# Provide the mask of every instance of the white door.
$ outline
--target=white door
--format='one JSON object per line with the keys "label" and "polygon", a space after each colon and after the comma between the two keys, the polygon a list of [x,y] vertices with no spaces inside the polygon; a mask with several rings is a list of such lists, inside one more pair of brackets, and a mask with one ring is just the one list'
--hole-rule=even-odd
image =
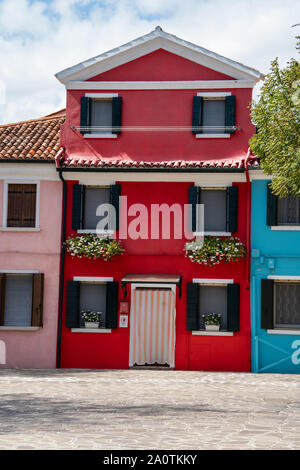
{"label": "white door", "polygon": [[151,364],[167,364],[171,367],[174,367],[175,357],[175,291],[171,288],[160,288],[134,287],[132,293],[130,319],[130,345],[129,366]]}

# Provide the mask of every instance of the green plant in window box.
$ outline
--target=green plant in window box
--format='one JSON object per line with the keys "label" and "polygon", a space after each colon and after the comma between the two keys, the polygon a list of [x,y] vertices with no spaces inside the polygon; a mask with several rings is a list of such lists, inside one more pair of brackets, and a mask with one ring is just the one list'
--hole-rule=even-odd
{"label": "green plant in window box", "polygon": [[91,310],[85,310],[81,311],[81,316],[84,321],[85,327],[86,328],[99,328],[100,319],[102,314],[102,312],[95,312]]}
{"label": "green plant in window box", "polygon": [[206,236],[201,247],[197,242],[188,242],[184,248],[185,252],[185,256],[192,262],[205,265],[206,266],[213,266],[221,263],[222,261],[226,263],[234,261],[238,261],[246,256],[246,251],[244,245],[239,238],[231,236],[231,237],[222,238],[213,236]]}
{"label": "green plant in window box", "polygon": [[213,313],[212,314],[202,315],[202,318],[205,325],[205,329],[209,331],[219,331],[221,326],[222,320],[221,314]]}
{"label": "green plant in window box", "polygon": [[106,262],[116,256],[122,256],[125,251],[121,244],[118,240],[110,239],[109,237],[103,238],[98,237],[96,234],[85,234],[80,236],[74,235],[69,237],[64,244],[67,251],[71,256],[81,258],[86,258],[90,260],[102,259]]}

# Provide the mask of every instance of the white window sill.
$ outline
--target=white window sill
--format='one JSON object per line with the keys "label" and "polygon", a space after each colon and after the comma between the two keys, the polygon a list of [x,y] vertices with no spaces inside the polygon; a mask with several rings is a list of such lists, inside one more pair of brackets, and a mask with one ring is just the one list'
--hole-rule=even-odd
{"label": "white window sill", "polygon": [[205,330],[201,331],[195,330],[197,331],[192,331],[192,335],[201,336],[233,336],[234,333],[233,332],[223,331],[203,331]]}
{"label": "white window sill", "polygon": [[30,227],[0,227],[0,231],[18,232],[39,232],[40,230],[40,228]]}
{"label": "white window sill", "polygon": [[294,225],[279,225],[277,226],[271,226],[271,230],[280,231],[300,231],[300,226]]}
{"label": "white window sill", "polygon": [[111,333],[111,329],[92,328],[71,328],[71,332],[78,333]]}
{"label": "white window sill", "polygon": [[[209,232],[204,232],[203,235],[206,236],[230,236],[233,234],[230,232],[221,232],[207,231]],[[194,236],[200,235],[198,233],[194,232],[193,233]]]}
{"label": "white window sill", "polygon": [[293,330],[285,329],[274,329],[272,330],[267,330],[267,333],[273,335],[300,335],[300,330],[298,329]]}
{"label": "white window sill", "polygon": [[231,134],[227,134],[223,133],[225,134],[195,134],[195,137],[198,138],[226,138],[230,138]]}
{"label": "white window sill", "polygon": [[23,326],[25,327],[19,326],[0,326],[0,331],[38,331],[40,327],[35,327]]}
{"label": "white window sill", "polygon": [[95,133],[93,134],[84,134],[84,138],[95,138],[99,139],[100,138],[109,139],[113,139],[118,137],[118,134],[106,133],[101,133],[97,134]]}

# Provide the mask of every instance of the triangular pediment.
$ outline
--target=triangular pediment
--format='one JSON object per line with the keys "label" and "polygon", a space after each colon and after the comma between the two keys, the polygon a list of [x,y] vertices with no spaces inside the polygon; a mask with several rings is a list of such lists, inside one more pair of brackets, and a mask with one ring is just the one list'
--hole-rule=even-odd
{"label": "triangular pediment", "polygon": [[259,71],[227,58],[201,47],[183,40],[175,36],[165,32],[158,26],[154,31],[121,46],[59,72],[56,76],[61,82],[65,84],[71,81],[82,81],[89,80],[110,70],[115,69],[123,65],[159,50],[162,50],[185,59],[201,66],[237,80],[249,80],[256,82],[263,77]]}

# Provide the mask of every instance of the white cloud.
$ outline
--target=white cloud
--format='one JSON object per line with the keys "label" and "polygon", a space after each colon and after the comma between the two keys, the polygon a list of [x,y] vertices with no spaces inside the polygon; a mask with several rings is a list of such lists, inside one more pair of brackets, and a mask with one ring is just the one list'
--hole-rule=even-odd
{"label": "white cloud", "polygon": [[101,0],[47,0],[0,0],[0,79],[6,86],[6,104],[0,104],[0,123],[9,122],[37,117],[57,110],[65,105],[65,90],[54,77],[54,73],[88,58],[110,49],[148,32],[159,23],[166,31],[260,70],[264,73],[268,71],[270,61],[278,55],[281,65],[295,54],[295,36],[300,28],[291,28],[292,24],[300,21],[300,5],[293,0],[200,0]]}

